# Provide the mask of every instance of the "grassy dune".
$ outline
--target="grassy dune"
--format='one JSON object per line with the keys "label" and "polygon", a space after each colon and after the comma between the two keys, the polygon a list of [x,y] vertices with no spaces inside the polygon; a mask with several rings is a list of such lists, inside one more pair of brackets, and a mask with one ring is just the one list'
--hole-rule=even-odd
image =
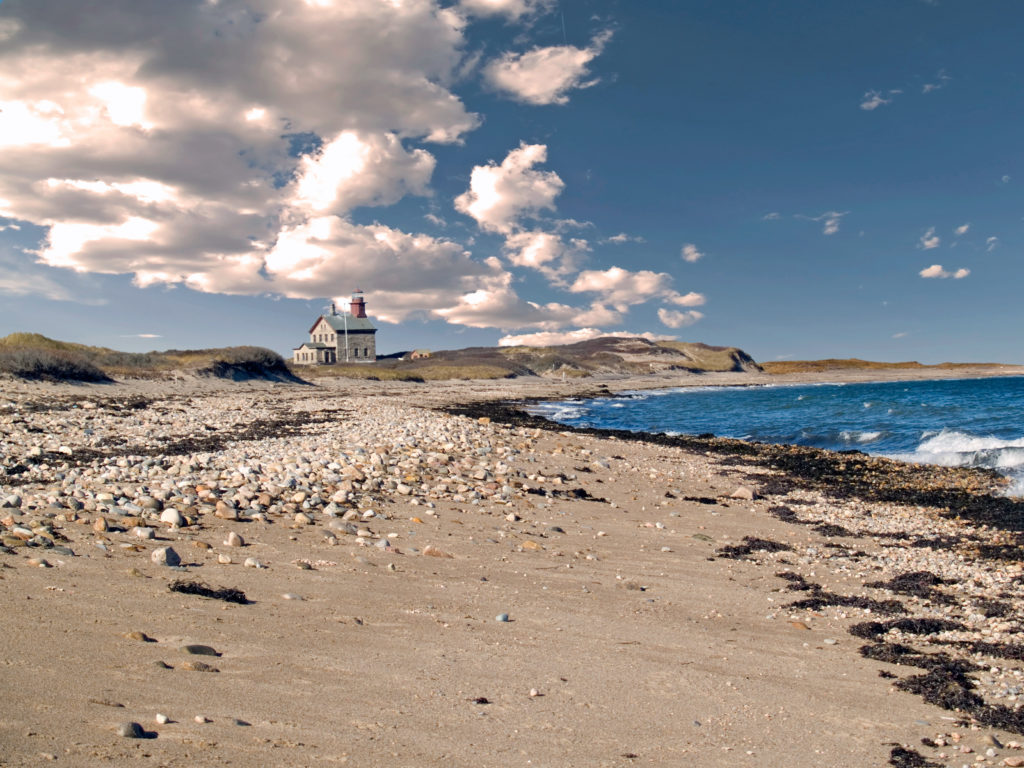
{"label": "grassy dune", "polygon": [[768,374],[780,374],[850,370],[927,370],[931,369],[950,370],[997,366],[997,363],[952,363],[948,362],[931,365],[926,365],[915,361],[897,362],[876,362],[851,358],[849,359],[830,359],[807,361],[780,361],[761,363],[761,368]]}

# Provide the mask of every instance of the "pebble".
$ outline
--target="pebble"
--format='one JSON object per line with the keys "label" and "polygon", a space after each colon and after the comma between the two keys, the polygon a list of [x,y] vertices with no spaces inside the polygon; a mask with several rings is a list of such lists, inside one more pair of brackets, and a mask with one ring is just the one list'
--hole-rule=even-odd
{"label": "pebble", "polygon": [[298,594],[292,593],[285,593],[281,595],[283,599],[288,600],[302,601],[304,598]]}
{"label": "pebble", "polygon": [[499,613],[495,618],[495,622],[505,623],[510,621],[509,614],[505,613]]}
{"label": "pebble", "polygon": [[197,715],[192,719],[199,724],[203,724],[211,722],[210,719],[203,715]]}
{"label": "pebble", "polygon": [[140,724],[136,722],[126,722],[119,725],[117,729],[117,732],[119,736],[128,738],[139,739],[143,738],[145,734],[144,730]]}
{"label": "pebble", "polygon": [[185,519],[177,509],[166,509],[160,515],[160,521],[167,524],[172,527],[182,527],[185,523]]}
{"label": "pebble", "polygon": [[260,569],[267,567],[257,559],[252,557],[247,557],[243,564],[245,568],[246,567]]}
{"label": "pebble", "polygon": [[166,714],[157,713],[155,717],[155,722],[159,724],[166,724],[171,720]]}
{"label": "pebble", "polygon": [[237,532],[231,531],[228,534],[224,543],[225,546],[234,547],[243,547],[245,543],[242,537]]}
{"label": "pebble", "polygon": [[132,527],[132,534],[139,539],[147,540],[155,538],[155,532],[152,528],[141,526]]}
{"label": "pebble", "polygon": [[181,559],[177,552],[170,546],[156,548],[151,554],[151,558],[152,562],[159,565],[163,565],[171,567],[175,567],[181,565]]}
{"label": "pebble", "polygon": [[218,657],[222,655],[222,654],[212,647],[207,645],[197,644],[188,644],[181,647],[180,651],[186,654],[193,655],[213,656]]}
{"label": "pebble", "polygon": [[232,558],[226,554],[222,553],[218,555],[218,562],[221,564],[232,564]]}

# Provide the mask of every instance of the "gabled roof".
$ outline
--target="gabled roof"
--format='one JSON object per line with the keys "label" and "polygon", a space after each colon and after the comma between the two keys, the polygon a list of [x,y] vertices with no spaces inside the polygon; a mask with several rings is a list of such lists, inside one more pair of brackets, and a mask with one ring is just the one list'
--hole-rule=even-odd
{"label": "gabled roof", "polygon": [[368,317],[359,318],[345,313],[336,315],[323,315],[318,318],[309,330],[311,334],[322,320],[326,320],[332,329],[341,333],[345,333],[347,323],[347,332],[370,331],[377,330]]}
{"label": "gabled roof", "polygon": [[334,347],[325,343],[315,342],[306,342],[298,347],[294,348],[295,350],[308,349],[314,350],[323,349],[334,349]]}

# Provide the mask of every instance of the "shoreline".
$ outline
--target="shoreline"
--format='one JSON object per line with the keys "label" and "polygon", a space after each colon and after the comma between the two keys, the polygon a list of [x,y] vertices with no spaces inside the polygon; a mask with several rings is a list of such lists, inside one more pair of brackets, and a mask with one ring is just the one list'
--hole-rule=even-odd
{"label": "shoreline", "polygon": [[[919,757],[937,765],[990,764],[1024,753],[1024,616],[1024,503],[990,495],[997,480],[983,470],[934,468],[857,455],[738,441],[573,429],[517,411],[508,401],[542,393],[546,383],[514,381],[431,384],[340,383],[322,387],[204,382],[142,387],[0,386],[1,488],[0,610],[10,695],[0,702],[0,737],[8,765],[33,765],[44,759],[129,765],[145,752],[164,762],[218,766],[233,763],[396,765],[723,765],[911,765]],[[239,590],[249,602],[240,605],[168,591],[178,578]],[[154,737],[135,741],[116,735],[121,721],[136,721]],[[176,569],[153,561],[154,552],[170,545],[183,559]],[[208,644],[219,657],[189,656],[182,648]],[[607,378],[591,389],[610,390],[625,380]]]}

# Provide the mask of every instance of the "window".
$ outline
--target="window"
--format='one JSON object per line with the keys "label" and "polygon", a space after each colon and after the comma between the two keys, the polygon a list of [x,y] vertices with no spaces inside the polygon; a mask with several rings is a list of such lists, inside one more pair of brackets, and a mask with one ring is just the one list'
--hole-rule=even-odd
{"label": "window", "polygon": [[364,348],[364,357],[368,357],[369,355],[369,350],[368,348]]}

